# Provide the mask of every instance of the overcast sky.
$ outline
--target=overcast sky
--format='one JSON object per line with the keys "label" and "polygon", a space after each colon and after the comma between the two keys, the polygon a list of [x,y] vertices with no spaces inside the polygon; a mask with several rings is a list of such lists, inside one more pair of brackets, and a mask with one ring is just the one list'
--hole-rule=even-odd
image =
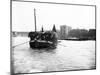
{"label": "overcast sky", "polygon": [[44,28],[44,30],[51,30],[53,26],[54,23],[56,27],[58,29],[60,29],[60,26],[63,25],[72,26],[70,27],[75,28],[86,29],[95,28],[95,7],[87,6],[81,6],[69,5],[53,4],[38,3],[22,2],[17,2],[13,1],[12,4],[12,31],[34,31],[34,7],[36,10],[36,18],[37,26],[37,30],[41,30],[42,25]]}

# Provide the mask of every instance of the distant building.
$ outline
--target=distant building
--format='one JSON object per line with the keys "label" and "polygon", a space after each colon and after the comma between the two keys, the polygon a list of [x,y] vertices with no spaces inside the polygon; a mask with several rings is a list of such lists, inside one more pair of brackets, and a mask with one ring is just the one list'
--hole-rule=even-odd
{"label": "distant building", "polygon": [[[26,36],[27,37],[29,32],[16,32],[16,36],[21,36],[25,37]],[[14,36],[14,31],[13,34]]]}
{"label": "distant building", "polygon": [[60,40],[60,30],[56,30],[56,32],[58,36],[58,40]]}
{"label": "distant building", "polygon": [[16,37],[17,36],[17,32],[14,31],[11,33],[12,37]]}
{"label": "distant building", "polygon": [[60,39],[67,39],[68,37],[68,33],[72,28],[71,27],[66,25],[62,25],[61,27],[60,25]]}

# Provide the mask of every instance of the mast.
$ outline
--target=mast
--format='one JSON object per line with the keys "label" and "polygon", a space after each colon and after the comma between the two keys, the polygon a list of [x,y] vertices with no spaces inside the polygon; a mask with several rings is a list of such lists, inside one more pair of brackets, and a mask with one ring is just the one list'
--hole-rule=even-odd
{"label": "mast", "polygon": [[37,31],[36,24],[36,11],[35,13],[36,10],[34,8],[34,17],[35,29],[35,33]]}
{"label": "mast", "polygon": [[43,25],[42,28],[41,32],[44,32]]}

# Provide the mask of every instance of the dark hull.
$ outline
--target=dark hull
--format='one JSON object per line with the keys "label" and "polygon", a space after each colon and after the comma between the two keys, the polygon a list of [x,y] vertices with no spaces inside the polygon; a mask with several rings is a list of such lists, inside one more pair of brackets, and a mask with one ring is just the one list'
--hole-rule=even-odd
{"label": "dark hull", "polygon": [[29,42],[30,48],[37,49],[52,48],[56,48],[57,43],[56,42],[54,43],[55,42],[42,41],[36,41],[38,40],[34,41],[35,40]]}

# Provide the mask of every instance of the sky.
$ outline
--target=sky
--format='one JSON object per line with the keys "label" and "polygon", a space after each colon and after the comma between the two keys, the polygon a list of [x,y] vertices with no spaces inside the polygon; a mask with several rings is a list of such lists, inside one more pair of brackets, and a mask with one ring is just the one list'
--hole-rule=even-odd
{"label": "sky", "polygon": [[35,30],[34,19],[34,7],[36,10],[36,20],[37,30],[40,31],[42,26],[43,26],[44,30],[50,30],[52,29],[54,24],[55,24],[56,28],[56,29],[60,29],[60,26],[63,25],[71,26],[74,29],[78,28],[81,29],[90,29],[95,28],[95,7],[87,6],[81,6],[71,5],[55,4],[38,3],[30,2],[17,2],[13,1],[12,4],[12,31],[33,31]]}

